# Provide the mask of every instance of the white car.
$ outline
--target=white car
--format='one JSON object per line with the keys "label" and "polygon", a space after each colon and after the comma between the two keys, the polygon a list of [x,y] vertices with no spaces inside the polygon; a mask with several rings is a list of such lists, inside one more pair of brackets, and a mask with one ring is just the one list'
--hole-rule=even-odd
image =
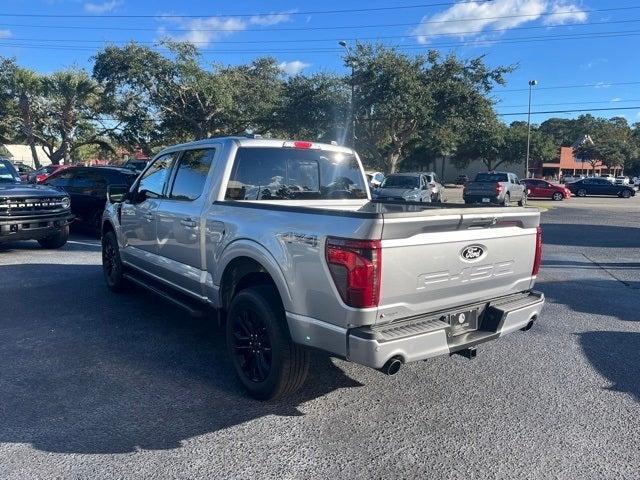
{"label": "white car", "polygon": [[629,178],[625,176],[619,176],[615,178],[615,184],[618,185],[627,185],[631,182],[629,182]]}
{"label": "white car", "polygon": [[611,174],[602,174],[601,173],[600,178],[603,178],[613,183],[616,183],[616,177],[615,177]]}
{"label": "white car", "polygon": [[582,179],[585,178],[584,175],[565,175],[562,177],[562,181],[566,184],[574,182]]}

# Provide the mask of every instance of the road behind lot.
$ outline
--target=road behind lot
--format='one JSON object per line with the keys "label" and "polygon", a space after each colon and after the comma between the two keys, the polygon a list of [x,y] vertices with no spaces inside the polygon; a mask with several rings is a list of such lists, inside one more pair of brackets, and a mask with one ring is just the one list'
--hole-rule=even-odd
{"label": "road behind lot", "polygon": [[98,242],[77,236],[61,251],[42,251],[34,241],[0,247],[0,287],[3,299],[0,320],[0,479],[105,478],[462,478],[638,478],[640,466],[640,199],[574,199],[564,202],[548,202],[552,209],[544,214],[545,261],[538,286],[549,299],[539,323],[529,332],[515,334],[479,348],[478,358],[472,362],[456,356],[408,365],[394,378],[317,353],[306,387],[290,400],[275,405],[248,400],[235,383],[218,328],[211,322],[193,319],[142,291],[118,296],[106,292],[101,276]]}

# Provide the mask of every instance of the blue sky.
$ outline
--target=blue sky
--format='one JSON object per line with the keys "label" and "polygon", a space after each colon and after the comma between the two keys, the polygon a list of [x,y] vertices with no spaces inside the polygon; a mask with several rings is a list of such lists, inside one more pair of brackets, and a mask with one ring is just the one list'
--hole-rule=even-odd
{"label": "blue sky", "polygon": [[[123,43],[130,40],[152,43],[165,36],[194,41],[206,52],[203,57],[206,62],[237,63],[250,61],[262,51],[277,58],[286,72],[344,71],[338,39],[345,39],[352,44],[358,39],[384,42],[415,54],[433,47],[445,52],[452,51],[465,59],[484,54],[489,65],[519,64],[519,68],[508,76],[508,85],[495,91],[498,113],[518,113],[527,111],[527,80],[536,79],[539,83],[533,95],[533,111],[635,107],[640,106],[640,2],[601,0],[502,0],[486,1],[406,0],[394,1],[368,0],[309,2],[284,0],[232,2],[185,0],[181,2],[162,0],[12,0],[0,3],[0,55],[16,57],[21,65],[43,72],[74,65],[90,68],[92,55],[105,43]],[[599,117],[624,116],[631,122],[640,121],[640,108],[592,112]],[[532,121],[538,123],[549,117],[576,117],[579,113],[533,115]],[[504,121],[526,119],[526,115],[505,116]],[[366,11],[334,12],[359,9],[379,9]]]}

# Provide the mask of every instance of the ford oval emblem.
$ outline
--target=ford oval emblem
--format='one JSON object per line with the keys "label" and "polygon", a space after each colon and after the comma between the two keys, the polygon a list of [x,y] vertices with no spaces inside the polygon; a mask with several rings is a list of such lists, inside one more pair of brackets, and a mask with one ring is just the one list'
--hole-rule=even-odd
{"label": "ford oval emblem", "polygon": [[484,256],[486,250],[482,246],[478,245],[471,245],[464,248],[461,252],[461,256],[464,260],[469,261],[474,261],[478,260]]}

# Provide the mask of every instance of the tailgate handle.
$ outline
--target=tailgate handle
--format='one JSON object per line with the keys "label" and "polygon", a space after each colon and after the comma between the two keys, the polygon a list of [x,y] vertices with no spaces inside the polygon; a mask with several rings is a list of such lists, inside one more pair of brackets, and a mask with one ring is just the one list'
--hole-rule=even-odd
{"label": "tailgate handle", "polygon": [[472,220],[470,225],[466,228],[483,227],[493,226],[497,224],[498,218],[496,217],[481,217],[483,218],[474,219]]}

